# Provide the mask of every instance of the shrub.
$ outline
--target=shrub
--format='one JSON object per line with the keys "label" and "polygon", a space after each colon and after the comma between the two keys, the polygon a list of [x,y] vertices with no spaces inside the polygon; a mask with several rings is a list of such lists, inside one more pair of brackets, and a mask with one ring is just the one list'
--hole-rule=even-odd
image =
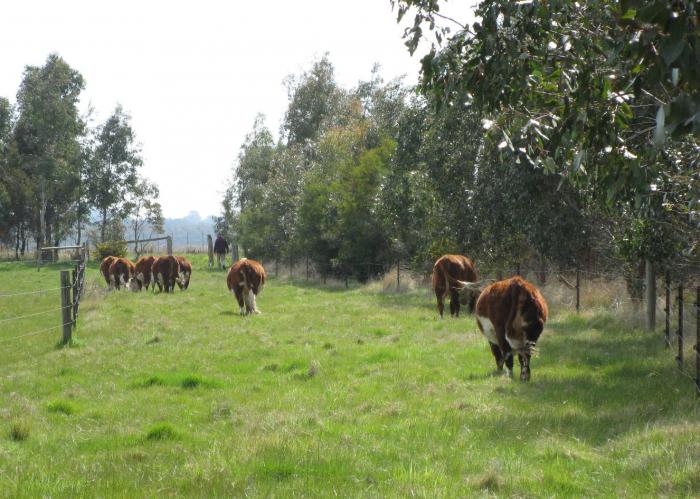
{"label": "shrub", "polygon": [[96,243],[95,246],[96,252],[98,256],[99,260],[101,260],[108,256],[126,257],[127,253],[127,243],[124,241],[112,241],[114,242]]}

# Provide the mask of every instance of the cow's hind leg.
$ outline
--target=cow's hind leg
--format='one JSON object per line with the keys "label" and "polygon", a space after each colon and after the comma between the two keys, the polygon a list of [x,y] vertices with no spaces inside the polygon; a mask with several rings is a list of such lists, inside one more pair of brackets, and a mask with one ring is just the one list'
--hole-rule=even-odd
{"label": "cow's hind leg", "polygon": [[239,305],[240,313],[240,315],[244,315],[245,313],[244,307],[243,292],[241,287],[237,286],[233,291],[235,297]]}
{"label": "cow's hind leg", "polygon": [[490,347],[493,355],[495,359],[497,367],[497,371],[502,372],[504,363],[504,357],[503,353],[498,345],[493,343],[489,342]]}
{"label": "cow's hind leg", "polygon": [[459,295],[457,291],[451,288],[450,293],[450,307],[451,315],[455,317],[459,317],[460,308]]}
{"label": "cow's hind leg", "polygon": [[520,377],[520,381],[529,381],[531,373],[530,372],[530,355],[526,354],[518,354],[520,367],[521,370]]}
{"label": "cow's hind leg", "polygon": [[437,302],[437,307],[441,318],[443,317],[444,307],[444,300],[445,294],[444,290],[440,289],[436,289],[435,294],[436,294]]}
{"label": "cow's hind leg", "polygon": [[513,376],[513,371],[514,361],[512,348],[510,346],[505,340],[501,347],[502,353],[503,351],[504,362],[506,366],[507,370],[508,376],[512,378]]}

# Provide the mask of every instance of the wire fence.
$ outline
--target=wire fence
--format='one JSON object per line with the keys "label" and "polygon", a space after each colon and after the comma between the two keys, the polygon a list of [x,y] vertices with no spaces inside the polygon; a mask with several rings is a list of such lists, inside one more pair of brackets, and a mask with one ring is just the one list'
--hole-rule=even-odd
{"label": "wire fence", "polygon": [[[685,264],[661,275],[642,276],[644,268],[634,274],[617,269],[539,268],[520,266],[500,269],[494,268],[480,272],[479,279],[497,281],[517,274],[539,286],[548,303],[556,307],[582,312],[588,310],[602,310],[612,312],[634,326],[660,332],[659,343],[674,351],[680,374],[692,381],[696,392],[700,395],[700,297],[700,265]],[[386,292],[424,290],[427,298],[432,292],[429,272],[418,271],[412,266],[399,260],[392,263],[362,262],[331,262],[324,266],[313,265],[306,259],[300,262],[267,261],[263,263],[269,275],[348,287],[350,282],[377,285]],[[648,287],[653,288],[650,295]]]}
{"label": "wire fence", "polygon": [[[0,339],[0,343],[6,344],[25,338],[39,335],[60,329],[62,333],[61,344],[70,343],[72,336],[72,331],[76,328],[80,302],[85,290],[86,262],[82,257],[70,270],[59,270],[59,286],[21,291],[0,293]],[[27,325],[27,320],[31,320],[31,326]],[[51,324],[55,319],[57,323]],[[28,313],[20,313],[28,310]]]}

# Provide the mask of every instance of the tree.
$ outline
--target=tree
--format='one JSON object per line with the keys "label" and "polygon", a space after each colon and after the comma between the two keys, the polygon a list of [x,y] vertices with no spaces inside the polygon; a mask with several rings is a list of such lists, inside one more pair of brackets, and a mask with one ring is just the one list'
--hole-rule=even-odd
{"label": "tree", "polygon": [[7,235],[11,226],[10,219],[12,215],[12,209],[8,189],[7,182],[9,171],[8,163],[9,145],[11,137],[12,121],[12,109],[8,99],[0,96],[0,234]]}
{"label": "tree", "polygon": [[[697,30],[699,3],[661,0],[577,2],[512,2],[504,0],[487,0],[480,2],[475,14],[479,20],[470,26],[445,18],[440,12],[440,0],[401,0],[394,2],[401,20],[412,8],[416,13],[413,24],[406,32],[408,49],[415,52],[425,27],[435,31],[437,42],[421,61],[421,90],[440,106],[468,106],[482,112],[489,125],[489,139],[518,164],[558,176],[583,195],[615,211],[618,217],[640,218],[658,225],[669,223],[669,212],[683,212],[696,198],[691,183],[675,183],[672,197],[658,188],[675,179],[688,178],[688,169],[668,159],[678,157],[678,151],[697,150],[700,128],[700,34]],[[698,230],[697,225],[683,223],[684,229]]]}
{"label": "tree", "polygon": [[286,135],[288,145],[301,144],[318,136],[328,120],[336,114],[337,107],[342,95],[335,81],[333,66],[328,59],[326,54],[321,59],[315,62],[310,70],[297,77],[290,76],[286,81],[289,99],[289,104],[282,127]]}
{"label": "tree", "polygon": [[162,213],[162,207],[158,201],[159,195],[159,190],[156,185],[145,179],[140,179],[129,194],[129,199],[124,208],[130,218],[128,222],[134,241],[134,250],[138,257],[143,251],[144,247],[144,243],[139,244],[139,240],[152,238],[154,234],[162,234],[164,230],[164,226],[165,220]]}
{"label": "tree", "polygon": [[80,73],[73,69],[58,55],[50,54],[43,67],[27,66],[17,96],[18,117],[14,129],[14,139],[17,149],[17,165],[32,182],[38,202],[34,211],[36,224],[35,231],[38,248],[47,240],[57,242],[67,231],[73,212],[70,207],[76,202],[76,190],[80,180],[79,175],[81,156],[79,139],[84,132],[84,125],[79,116],[77,106],[80,93],[84,87],[84,81]]}
{"label": "tree", "polygon": [[136,188],[137,180],[137,170],[142,165],[142,161],[139,150],[135,143],[134,133],[130,123],[130,118],[123,110],[121,106],[117,106],[112,115],[97,129],[94,149],[90,154],[86,177],[86,195],[91,205],[98,213],[99,217],[98,222],[100,229],[100,241],[105,242],[107,226],[112,219],[121,221],[125,219],[129,211],[126,202],[128,194]]}

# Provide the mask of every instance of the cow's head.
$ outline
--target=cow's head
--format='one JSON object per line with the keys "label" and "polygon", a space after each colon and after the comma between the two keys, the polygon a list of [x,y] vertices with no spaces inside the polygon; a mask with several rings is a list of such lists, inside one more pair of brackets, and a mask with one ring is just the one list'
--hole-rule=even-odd
{"label": "cow's head", "polygon": [[495,281],[489,279],[485,279],[483,280],[474,282],[460,281],[458,279],[455,288],[458,292],[460,301],[463,305],[468,305],[470,312],[474,312],[476,301],[486,287]]}

